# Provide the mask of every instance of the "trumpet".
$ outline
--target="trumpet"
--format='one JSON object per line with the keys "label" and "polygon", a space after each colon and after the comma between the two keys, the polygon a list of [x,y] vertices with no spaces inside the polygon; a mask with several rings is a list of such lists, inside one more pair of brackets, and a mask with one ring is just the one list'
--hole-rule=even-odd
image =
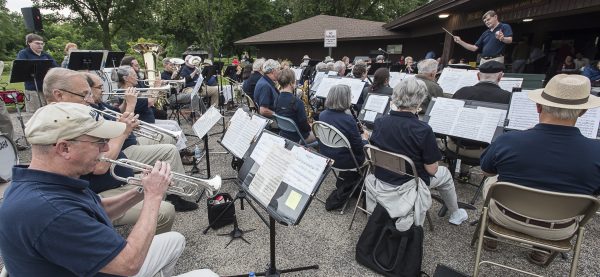
{"label": "trumpet", "polygon": [[[181,132],[175,132],[147,123],[141,120],[139,127],[132,132],[137,136],[144,137],[156,141],[161,141],[164,135],[168,135],[173,137],[176,141],[181,134]],[[114,118],[115,120],[123,114],[108,109],[102,110],[91,108],[96,112],[106,116]]]}
{"label": "trumpet", "polygon": [[[158,91],[166,91],[170,90],[170,86],[163,86],[161,87],[157,87],[139,88],[135,88],[135,91],[137,92],[141,92]],[[127,91],[127,88],[123,89],[114,89],[113,88],[112,93],[119,92],[123,92]],[[143,81],[145,81],[144,79]],[[171,81],[170,79],[169,81]]]}
{"label": "trumpet", "polygon": [[[211,179],[204,179],[188,176],[180,173],[172,172],[172,185],[167,188],[167,193],[188,197],[195,196],[198,194],[200,186],[202,186],[208,190],[207,195],[209,197],[216,195],[220,189],[222,182],[219,174]],[[141,178],[137,177],[126,177],[118,176],[115,172],[115,167],[120,166],[131,169],[135,171],[145,171],[152,170],[153,166],[127,159],[122,159],[114,160],[103,157],[99,157],[99,161],[111,163],[110,172],[113,177],[118,180],[133,185],[142,187]]]}

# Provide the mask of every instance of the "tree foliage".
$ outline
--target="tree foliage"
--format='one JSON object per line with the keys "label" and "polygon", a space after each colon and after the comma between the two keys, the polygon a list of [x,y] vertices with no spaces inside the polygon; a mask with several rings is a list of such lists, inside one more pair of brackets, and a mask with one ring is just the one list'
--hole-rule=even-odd
{"label": "tree foliage", "polygon": [[19,50],[24,46],[24,37],[25,29],[22,18],[18,13],[11,13],[5,8],[6,0],[0,0],[0,26],[2,26],[0,29],[0,60],[5,60],[14,57]]}

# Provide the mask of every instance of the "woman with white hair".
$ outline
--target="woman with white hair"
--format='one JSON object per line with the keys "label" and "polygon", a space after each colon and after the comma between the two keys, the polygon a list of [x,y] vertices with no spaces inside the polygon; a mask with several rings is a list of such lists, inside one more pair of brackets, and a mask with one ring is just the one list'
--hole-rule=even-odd
{"label": "woman with white hair", "polygon": [[[468,218],[466,211],[458,208],[457,198],[451,173],[446,167],[438,166],[438,161],[443,157],[437,146],[436,139],[431,127],[426,123],[419,120],[417,115],[418,109],[427,96],[427,88],[423,81],[413,78],[405,78],[399,85],[394,88],[391,103],[394,108],[389,114],[375,120],[373,132],[370,140],[372,144],[384,150],[408,156],[415,164],[419,178],[431,189],[437,189],[450,213],[449,223],[459,225]],[[412,176],[402,175],[380,168],[375,168],[374,174],[378,184],[375,188],[367,186],[367,195],[377,195],[377,202],[386,202],[381,199],[400,199],[403,185],[414,180]],[[381,196],[388,196],[396,194],[398,198]]]}
{"label": "woman with white hair", "polygon": [[[341,84],[333,86],[330,90],[325,103],[326,110],[320,113],[319,120],[329,124],[336,128],[348,139],[353,153],[360,165],[364,162],[363,146],[367,143],[368,135],[365,131],[361,134],[358,128],[357,123],[350,112],[351,102],[351,91],[349,86]],[[336,188],[329,196],[326,201],[326,209],[328,211],[341,208],[350,195],[354,184],[359,180],[360,175],[354,171],[343,171],[339,173],[339,177],[336,183]],[[346,148],[331,148],[324,145],[319,145],[319,152],[335,161],[333,167],[347,169],[354,168],[355,166],[350,153]]]}

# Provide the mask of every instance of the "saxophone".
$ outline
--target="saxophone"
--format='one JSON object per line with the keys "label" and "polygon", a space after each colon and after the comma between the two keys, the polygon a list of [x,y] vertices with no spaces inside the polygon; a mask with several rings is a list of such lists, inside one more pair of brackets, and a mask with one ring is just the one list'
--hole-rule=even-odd
{"label": "saxophone", "polygon": [[304,103],[305,112],[309,123],[312,123],[313,119],[313,110],[310,102],[309,95],[309,81],[307,80],[306,79],[301,89],[302,94],[301,99]]}

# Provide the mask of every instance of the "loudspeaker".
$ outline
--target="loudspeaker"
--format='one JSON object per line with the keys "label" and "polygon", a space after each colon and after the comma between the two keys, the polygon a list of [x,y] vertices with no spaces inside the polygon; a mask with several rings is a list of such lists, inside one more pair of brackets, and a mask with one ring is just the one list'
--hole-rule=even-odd
{"label": "loudspeaker", "polygon": [[25,8],[21,8],[22,13],[24,18],[26,29],[33,32],[38,32],[43,30],[41,13],[39,9],[35,7],[27,7]]}

